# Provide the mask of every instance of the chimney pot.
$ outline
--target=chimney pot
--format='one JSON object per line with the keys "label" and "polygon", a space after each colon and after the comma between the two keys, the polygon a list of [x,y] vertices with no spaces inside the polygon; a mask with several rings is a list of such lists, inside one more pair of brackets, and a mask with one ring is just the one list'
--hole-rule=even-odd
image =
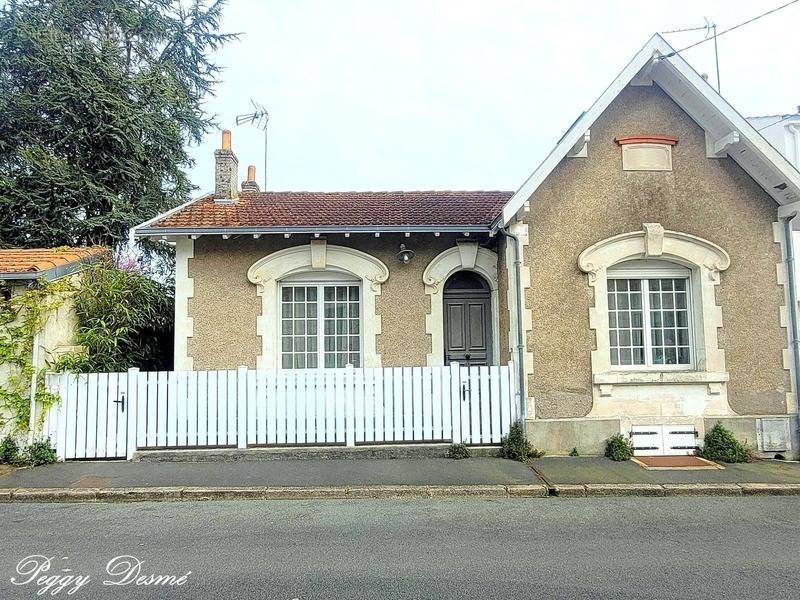
{"label": "chimney pot", "polygon": [[222,144],[221,148],[224,150],[231,150],[231,130],[226,129],[222,131]]}
{"label": "chimney pot", "polygon": [[247,171],[247,177],[246,181],[242,183],[242,191],[251,192],[259,192],[260,188],[255,180],[255,165],[249,165]]}

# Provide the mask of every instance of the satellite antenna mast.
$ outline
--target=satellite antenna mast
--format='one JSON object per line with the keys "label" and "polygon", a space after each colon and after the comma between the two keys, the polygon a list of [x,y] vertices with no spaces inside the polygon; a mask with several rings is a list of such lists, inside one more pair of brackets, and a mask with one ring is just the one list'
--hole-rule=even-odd
{"label": "satellite antenna mast", "polygon": [[715,60],[717,90],[720,94],[720,81],[719,58],[717,40],[717,25],[712,21],[705,17],[704,16],[705,25],[697,27],[693,27],[663,31],[664,34],[673,33],[677,33],[693,31],[706,31],[705,40],[711,35],[713,35]]}
{"label": "satellite antenna mast", "polygon": [[239,115],[236,116],[236,125],[249,124],[253,125],[258,129],[264,131],[264,191],[267,191],[267,169],[268,131],[269,113],[263,105],[251,99],[251,103],[254,110],[253,112]]}

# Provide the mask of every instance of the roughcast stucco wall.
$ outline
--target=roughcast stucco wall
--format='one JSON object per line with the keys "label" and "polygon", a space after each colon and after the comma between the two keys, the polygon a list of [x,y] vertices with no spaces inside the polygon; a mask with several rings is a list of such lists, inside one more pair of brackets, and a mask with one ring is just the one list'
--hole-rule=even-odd
{"label": "roughcast stucco wall", "polygon": [[[194,369],[234,368],[240,365],[256,367],[256,358],[261,352],[261,339],[256,333],[256,319],[261,313],[261,299],[256,294],[256,286],[247,280],[247,270],[257,260],[275,251],[292,246],[309,244],[310,236],[294,235],[287,240],[282,236],[263,236],[259,239],[243,236],[224,240],[216,236],[199,237],[194,243],[194,258],[189,259],[189,277],[194,278],[194,297],[188,300],[189,315],[194,319],[193,335],[188,342],[188,352],[194,359]],[[331,235],[326,237],[328,244],[352,247],[377,257],[390,269],[389,279],[382,285],[376,308],[382,320],[382,332],[377,339],[377,351],[381,354],[383,366],[424,366],[431,347],[430,337],[425,330],[425,316],[430,310],[430,298],[425,292],[422,276],[424,269],[437,254],[455,245],[457,236],[442,234],[439,238],[429,234],[412,235],[409,239],[399,235],[383,235],[379,238],[365,234],[354,234],[349,238]],[[415,251],[416,255],[408,265],[401,264],[395,257],[401,242]]]}
{"label": "roughcast stucco wall", "polygon": [[[525,265],[530,265],[532,286],[527,295],[527,303],[533,314],[533,329],[527,341],[534,354],[534,371],[529,380],[538,418],[577,417],[589,413],[592,403],[590,352],[594,346],[594,334],[588,324],[588,309],[594,303],[586,275],[579,270],[576,258],[589,245],[621,233],[641,230],[643,222],[659,222],[667,229],[698,235],[721,246],[730,254],[731,267],[722,274],[716,297],[723,310],[723,327],[719,333],[720,348],[724,348],[730,379],[727,393],[732,409],[741,414],[785,413],[785,394],[789,388],[789,375],[782,365],[782,350],[786,345],[786,334],[779,321],[779,308],[783,303],[783,290],[776,282],[776,265],[781,259],[779,245],[773,242],[772,222],[776,220],[776,204],[731,158],[706,159],[704,132],[659,87],[627,87],[592,126],[588,158],[565,158],[532,197],[530,211],[525,218],[530,226],[530,244],[525,250]],[[673,150],[673,172],[624,172],[621,167],[621,152],[613,138],[638,134],[660,134],[679,138]]]}

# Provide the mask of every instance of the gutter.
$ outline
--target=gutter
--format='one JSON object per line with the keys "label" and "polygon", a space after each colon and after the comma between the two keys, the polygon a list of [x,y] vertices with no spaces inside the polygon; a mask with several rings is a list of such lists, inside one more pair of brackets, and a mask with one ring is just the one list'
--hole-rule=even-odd
{"label": "gutter", "polygon": [[791,221],[797,216],[797,212],[783,219],[785,243],[786,247],[786,260],[788,279],[787,284],[789,288],[789,302],[790,342],[792,349],[793,369],[794,379],[793,383],[796,402],[798,402],[800,387],[798,383],[800,380],[800,338],[798,334],[798,319],[796,285],[795,261],[792,234],[792,226]]}
{"label": "gutter", "polygon": [[526,377],[524,365],[524,349],[523,298],[521,276],[522,263],[519,238],[516,235],[512,234],[504,227],[500,227],[496,230],[501,232],[504,236],[513,241],[514,247],[514,262],[516,301],[517,346],[518,376],[519,404],[519,413],[521,421],[524,427],[525,411],[525,381]]}
{"label": "gutter", "polygon": [[249,227],[182,227],[178,228],[156,227],[139,227],[132,230],[133,236],[137,238],[144,237],[155,237],[171,235],[228,235],[312,233],[409,233],[413,232],[436,233],[490,233],[491,229],[490,225],[409,225],[371,226],[357,225],[355,226],[329,226]]}
{"label": "gutter", "polygon": [[96,254],[96,255],[85,257],[72,262],[40,271],[4,272],[0,272],[0,281],[9,281],[34,280],[43,279],[48,281],[52,281],[74,273],[78,272],[87,266],[102,260],[107,254]]}

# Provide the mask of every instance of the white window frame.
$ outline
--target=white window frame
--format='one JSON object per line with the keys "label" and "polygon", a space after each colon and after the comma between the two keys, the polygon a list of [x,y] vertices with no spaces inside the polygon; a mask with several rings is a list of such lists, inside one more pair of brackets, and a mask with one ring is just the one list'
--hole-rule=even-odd
{"label": "white window frame", "polygon": [[[634,262],[638,264],[632,267],[623,263],[612,266],[607,272],[607,280],[637,280],[641,281],[642,307],[642,325],[645,359],[645,363],[641,365],[610,365],[612,371],[686,371],[695,370],[695,326],[692,271],[680,265],[671,265],[667,263],[638,266],[639,261]],[[653,362],[652,351],[649,279],[686,279],[687,317],[689,341],[689,364],[658,364]],[[610,348],[609,346],[609,364],[611,363]],[[608,330],[610,335],[610,326]]]}
{"label": "white window frame", "polygon": [[[359,367],[364,365],[364,293],[361,281],[343,273],[331,271],[326,273],[321,278],[320,273],[311,272],[295,275],[281,281],[278,286],[278,307],[276,333],[277,333],[278,367],[282,369],[293,370],[333,368],[325,366],[324,331],[325,318],[324,313],[324,288],[342,286],[357,287],[359,291],[359,335]],[[317,367],[283,367],[283,359],[284,353],[282,344],[283,301],[282,296],[284,288],[295,288],[298,287],[317,287],[317,335]],[[348,349],[347,353],[353,353]]]}

